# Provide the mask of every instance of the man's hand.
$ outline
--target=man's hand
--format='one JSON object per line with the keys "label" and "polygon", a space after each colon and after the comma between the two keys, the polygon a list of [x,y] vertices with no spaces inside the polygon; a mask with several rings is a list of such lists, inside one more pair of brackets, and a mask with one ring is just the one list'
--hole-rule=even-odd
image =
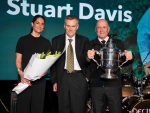
{"label": "man's hand", "polygon": [[87,77],[86,79],[87,83],[89,81]]}
{"label": "man's hand", "polygon": [[88,50],[87,55],[89,59],[93,59],[95,54],[94,49],[90,50]]}
{"label": "man's hand", "polygon": [[53,86],[53,91],[56,92],[57,90],[57,84],[56,82]]}
{"label": "man's hand", "polygon": [[125,56],[126,56],[126,60],[130,60],[133,59],[133,56],[131,51],[124,50]]}

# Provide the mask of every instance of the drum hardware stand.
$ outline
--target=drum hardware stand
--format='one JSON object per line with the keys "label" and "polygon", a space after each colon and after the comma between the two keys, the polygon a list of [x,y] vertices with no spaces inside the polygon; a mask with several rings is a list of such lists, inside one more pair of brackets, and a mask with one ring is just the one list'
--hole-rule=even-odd
{"label": "drum hardware stand", "polygon": [[142,102],[144,98],[143,99],[144,95],[140,95],[140,102]]}
{"label": "drum hardware stand", "polygon": [[[88,108],[89,108],[87,112],[85,113],[89,113],[89,112],[92,113],[93,113],[92,101],[90,97],[89,103],[87,103]],[[92,112],[90,112],[90,111],[91,111]]]}
{"label": "drum hardware stand", "polygon": [[87,103],[88,108],[89,108],[87,112],[85,113],[89,113],[91,109],[91,107],[89,103]]}
{"label": "drum hardware stand", "polygon": [[3,106],[8,113],[9,111],[4,104],[0,98],[0,101]]}
{"label": "drum hardware stand", "polygon": [[[142,84],[145,84],[145,80],[143,83],[143,79],[145,76],[141,77],[139,80],[139,77],[137,81],[139,86],[139,83],[141,87],[138,87],[138,92],[140,97],[140,101],[142,101],[144,96],[142,93],[143,89]],[[142,64],[141,62],[139,66],[136,66],[132,69],[139,67],[141,67],[144,62],[147,58],[150,53],[149,51],[145,58],[142,62]],[[131,70],[130,73],[132,72]],[[144,64],[143,66],[145,66]],[[148,68],[150,68],[149,66]],[[135,82],[135,81],[134,80],[134,82]]]}
{"label": "drum hardware stand", "polygon": [[143,78],[139,78],[141,79],[138,79],[138,85],[140,82],[141,87],[138,87],[138,90],[140,98],[140,102],[142,102],[142,101],[144,98],[143,99],[144,95],[142,93],[143,88],[142,87],[143,82]]}

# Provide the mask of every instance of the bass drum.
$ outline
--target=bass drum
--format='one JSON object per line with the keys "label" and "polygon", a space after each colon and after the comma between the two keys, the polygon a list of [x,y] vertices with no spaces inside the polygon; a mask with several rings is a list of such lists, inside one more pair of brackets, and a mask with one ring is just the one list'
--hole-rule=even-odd
{"label": "bass drum", "polygon": [[137,95],[132,95],[134,96],[127,97],[122,100],[122,105],[123,113],[150,113],[150,99],[146,99],[148,98],[146,97],[145,96],[143,100],[140,100],[140,97]]}
{"label": "bass drum", "polygon": [[143,92],[142,90],[143,94],[150,94],[150,75],[146,75],[146,77],[143,77]]}
{"label": "bass drum", "polygon": [[133,95],[135,93],[134,82],[133,77],[129,75],[125,74],[123,74],[121,75],[122,87],[122,96],[125,97]]}

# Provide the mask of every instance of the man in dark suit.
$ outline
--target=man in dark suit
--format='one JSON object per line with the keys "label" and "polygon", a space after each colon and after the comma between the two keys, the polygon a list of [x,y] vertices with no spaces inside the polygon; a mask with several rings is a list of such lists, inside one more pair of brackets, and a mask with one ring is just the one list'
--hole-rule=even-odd
{"label": "man in dark suit", "polygon": [[65,19],[64,28],[66,29],[66,33],[63,34],[55,37],[52,40],[52,52],[58,51],[63,52],[64,49],[67,49],[53,66],[51,69],[51,80],[53,84],[53,91],[57,91],[58,97],[59,113],[85,113],[86,111],[87,90],[87,85],[88,78],[86,75],[86,69],[85,69],[88,64],[87,57],[87,53],[89,45],[89,41],[86,37],[76,34],[76,30],[79,28],[78,21],[79,21],[77,17],[73,15],[67,15]]}
{"label": "man in dark suit", "polygon": [[[105,101],[106,99],[109,107],[109,113],[122,113],[122,89],[121,78],[121,74],[119,68],[115,73],[117,76],[118,74],[118,79],[111,80],[109,79],[101,79],[100,77],[103,73],[104,75],[104,70],[103,70],[100,68],[97,69],[97,64],[91,60],[90,61],[90,83],[91,89],[90,87],[92,100],[93,103],[94,113],[104,113],[106,107],[104,107],[106,103]],[[102,19],[98,21],[95,28],[97,35],[97,36],[94,40],[90,41],[90,46],[91,50],[88,50],[88,58],[91,59],[95,59],[99,62],[100,62],[100,58],[97,54],[96,56],[94,50],[96,50],[98,51],[108,43],[110,38],[109,37],[108,35],[110,28],[107,21],[103,19]],[[125,52],[125,56],[120,58],[122,61],[129,60],[128,63],[129,64],[132,62],[133,56],[131,52],[132,51],[129,51],[125,50],[124,46],[121,40],[117,39],[113,39],[113,43],[115,43],[117,48],[119,48],[123,53],[123,51]]]}

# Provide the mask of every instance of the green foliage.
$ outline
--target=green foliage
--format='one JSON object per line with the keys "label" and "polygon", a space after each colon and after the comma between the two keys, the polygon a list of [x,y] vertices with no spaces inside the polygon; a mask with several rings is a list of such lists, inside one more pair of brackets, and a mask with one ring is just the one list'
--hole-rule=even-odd
{"label": "green foliage", "polygon": [[40,59],[45,59],[47,55],[48,57],[51,53],[49,49],[46,53],[45,55],[43,51],[41,55],[40,54]]}

